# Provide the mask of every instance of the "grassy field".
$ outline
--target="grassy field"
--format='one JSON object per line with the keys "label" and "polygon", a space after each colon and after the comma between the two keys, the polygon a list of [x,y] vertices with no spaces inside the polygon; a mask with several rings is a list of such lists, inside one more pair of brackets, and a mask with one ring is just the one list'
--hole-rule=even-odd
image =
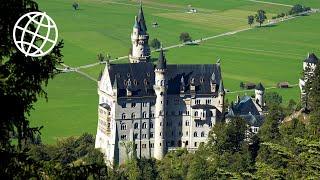
{"label": "grassy field", "polygon": [[[167,50],[167,58],[169,63],[214,63],[218,57],[222,59],[223,78],[227,88],[232,91],[238,91],[240,81],[249,82],[262,82],[267,87],[273,86],[280,81],[287,81],[292,84],[296,84],[301,71],[301,62],[309,51],[313,51],[319,54],[318,45],[320,39],[318,35],[320,28],[320,14],[306,17],[302,17],[267,28],[259,28],[229,36],[222,37],[201,43],[199,46],[188,46]],[[124,0],[79,0],[80,10],[74,11],[71,6],[74,1],[68,0],[38,0],[40,8],[48,13],[55,21],[59,29],[59,36],[66,42],[63,50],[64,58],[64,63],[73,67],[97,62],[96,57],[97,53],[102,52],[108,53],[114,58],[127,55],[130,47],[130,35],[134,19],[138,9],[136,1]],[[167,46],[179,43],[177,38],[182,31],[189,32],[194,39],[215,35],[240,29],[247,28],[247,16],[259,9],[266,9],[269,18],[278,13],[287,11],[290,7],[253,2],[246,0],[209,0],[205,1],[193,0],[144,0],[144,8],[151,38],[158,38]],[[95,133],[97,122],[97,87],[96,83],[77,73],[67,73],[59,75],[49,82],[47,89],[49,101],[40,100],[35,106],[35,110],[30,117],[34,125],[44,125],[43,134],[43,142],[52,143],[56,138],[74,135],[79,135],[84,132]],[[298,88],[283,90],[272,90],[281,93],[286,101],[291,98],[298,100],[299,92]],[[96,66],[82,71],[96,78],[104,66]],[[320,7],[318,0],[304,0],[304,4],[315,7]],[[189,14],[185,12],[189,4],[196,8],[200,11],[195,14]],[[285,0],[281,1],[272,0],[272,2],[294,4],[293,1]],[[151,28],[151,22],[159,22],[159,28]],[[237,94],[228,95],[229,100],[233,100]],[[158,56],[155,52],[153,56]],[[127,61],[123,60],[118,63]]]}

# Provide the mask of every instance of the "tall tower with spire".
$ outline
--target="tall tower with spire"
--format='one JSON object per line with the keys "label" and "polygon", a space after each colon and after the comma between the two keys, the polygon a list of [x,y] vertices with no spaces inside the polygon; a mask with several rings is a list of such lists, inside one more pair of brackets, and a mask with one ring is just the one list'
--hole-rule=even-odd
{"label": "tall tower with spire", "polygon": [[217,106],[220,112],[223,112],[224,110],[224,103],[225,91],[223,83],[223,80],[221,79],[219,84],[218,95],[218,106]]}
{"label": "tall tower with spire", "polygon": [[165,116],[166,114],[165,110],[166,98],[166,71],[167,69],[166,60],[162,49],[161,49],[159,58],[155,70],[155,82],[154,89],[156,94],[155,115],[155,125],[154,146],[154,158],[160,160],[164,157],[166,149],[165,132],[166,120]]}
{"label": "tall tower with spire", "polygon": [[131,35],[132,47],[129,56],[130,63],[148,62],[150,58],[150,49],[148,43],[149,38],[149,34],[147,32],[147,28],[145,20],[142,5],[140,2],[140,9],[138,14],[139,15],[135,17],[135,22],[133,27],[133,31]]}

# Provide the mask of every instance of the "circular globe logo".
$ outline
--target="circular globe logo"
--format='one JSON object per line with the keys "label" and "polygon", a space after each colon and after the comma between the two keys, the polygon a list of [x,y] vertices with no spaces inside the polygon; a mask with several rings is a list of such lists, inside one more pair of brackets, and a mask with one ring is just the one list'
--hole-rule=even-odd
{"label": "circular globe logo", "polygon": [[50,52],[54,47],[57,42],[58,38],[58,30],[56,25],[54,21],[46,13],[40,12],[29,12],[19,18],[14,27],[13,32],[13,37],[15,44],[19,50],[27,56],[36,57],[44,56]]}

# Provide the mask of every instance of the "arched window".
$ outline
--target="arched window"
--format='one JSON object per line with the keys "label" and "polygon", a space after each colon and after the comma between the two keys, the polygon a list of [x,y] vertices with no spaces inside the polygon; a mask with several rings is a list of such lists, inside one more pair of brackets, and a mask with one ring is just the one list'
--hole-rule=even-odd
{"label": "arched window", "polygon": [[126,119],[126,114],[124,113],[122,113],[122,119]]}
{"label": "arched window", "polygon": [[194,137],[197,137],[197,132],[194,132]]}
{"label": "arched window", "polygon": [[213,112],[211,111],[209,111],[209,117],[212,117],[213,116]]}
{"label": "arched window", "polygon": [[127,128],[127,127],[125,123],[122,123],[121,126],[121,130],[126,130]]}
{"label": "arched window", "polygon": [[194,116],[198,116],[198,111],[195,111]]}
{"label": "arched window", "polygon": [[147,123],[144,122],[142,125],[142,129],[146,129],[147,127]]}
{"label": "arched window", "polygon": [[134,135],[134,139],[137,139],[138,137],[138,133],[135,133]]}
{"label": "arched window", "polygon": [[154,128],[153,125],[152,121],[150,124],[150,128]]}
{"label": "arched window", "polygon": [[201,137],[205,137],[205,133],[203,132],[201,132]]}
{"label": "arched window", "polygon": [[147,116],[146,112],[143,112],[143,118],[147,118]]}
{"label": "arched window", "polygon": [[190,125],[189,121],[186,121],[185,125],[186,123],[186,126],[189,126]]}
{"label": "arched window", "polygon": [[138,123],[134,123],[134,129],[138,129],[139,128],[139,124]]}
{"label": "arched window", "polygon": [[132,119],[136,118],[135,117],[135,113],[132,113],[131,116]]}

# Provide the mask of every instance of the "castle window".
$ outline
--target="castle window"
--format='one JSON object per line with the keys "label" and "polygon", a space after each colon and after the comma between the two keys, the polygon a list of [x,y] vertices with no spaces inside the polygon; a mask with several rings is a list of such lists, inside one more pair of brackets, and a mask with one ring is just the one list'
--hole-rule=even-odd
{"label": "castle window", "polygon": [[130,73],[127,73],[127,77],[130,77]]}
{"label": "castle window", "polygon": [[126,140],[127,139],[127,135],[121,135],[121,140]]}
{"label": "castle window", "polygon": [[147,134],[142,134],[142,138],[146,139],[147,138]]}
{"label": "castle window", "polygon": [[206,104],[211,104],[211,100],[209,99],[207,99],[206,102]]}
{"label": "castle window", "polygon": [[147,107],[147,103],[145,102],[143,102],[142,105],[143,107]]}
{"label": "castle window", "polygon": [[179,111],[179,115],[182,115],[184,113],[181,111]]}
{"label": "castle window", "polygon": [[136,118],[135,117],[135,113],[132,113],[131,116],[132,119]]}
{"label": "castle window", "polygon": [[154,138],[154,133],[151,132],[150,134],[150,138]]}
{"label": "castle window", "polygon": [[180,139],[178,142],[178,147],[181,147],[181,143],[182,144]]}
{"label": "castle window", "polygon": [[142,144],[142,148],[146,148],[146,144]]}
{"label": "castle window", "polygon": [[198,116],[198,111],[195,111],[194,116],[198,117],[196,116]]}
{"label": "castle window", "polygon": [[186,131],[186,136],[188,136],[188,131]]}
{"label": "castle window", "polygon": [[162,136],[162,132],[160,132],[160,136]]}
{"label": "castle window", "polygon": [[143,112],[143,118],[147,118],[147,116],[146,112]]}
{"label": "castle window", "polygon": [[154,113],[152,113],[152,117],[154,117]]}
{"label": "castle window", "polygon": [[148,85],[148,80],[146,79],[144,79],[144,85]]}
{"label": "castle window", "polygon": [[197,137],[198,136],[196,131],[195,133],[194,131],[194,137]]}
{"label": "castle window", "polygon": [[209,127],[212,127],[212,122],[210,122],[209,125]]}
{"label": "castle window", "polygon": [[135,144],[134,148],[137,149],[138,145],[139,144]]}
{"label": "castle window", "polygon": [[124,113],[122,113],[122,119],[126,119],[126,114]]}
{"label": "castle window", "polygon": [[136,103],[131,103],[131,107],[133,108],[136,107]]}
{"label": "castle window", "polygon": [[121,130],[126,130],[127,129],[127,125],[124,123],[122,123],[121,126]]}
{"label": "castle window", "polygon": [[134,135],[134,139],[138,139],[138,133],[135,133]]}
{"label": "castle window", "polygon": [[186,140],[185,145],[188,146],[188,141],[187,142]]}
{"label": "castle window", "polygon": [[142,125],[142,129],[146,129],[147,127],[147,125],[145,121]]}
{"label": "castle window", "polygon": [[200,100],[196,100],[195,103],[196,104],[200,104],[201,101]]}
{"label": "castle window", "polygon": [[122,108],[126,108],[126,103],[123,103],[121,104]]}
{"label": "castle window", "polygon": [[198,127],[200,126],[200,123],[198,122],[197,121],[195,126]]}
{"label": "castle window", "polygon": [[162,122],[160,122],[160,126],[162,126]]}
{"label": "castle window", "polygon": [[204,77],[200,77],[200,83],[202,84],[204,81]]}
{"label": "castle window", "polygon": [[154,143],[150,143],[150,148],[154,148]]}
{"label": "castle window", "polygon": [[137,87],[138,82],[137,84],[137,80],[133,79],[135,80],[133,81],[134,85],[136,85]]}
{"label": "castle window", "polygon": [[139,124],[138,123],[134,123],[134,129],[138,129],[139,128]]}
{"label": "castle window", "polygon": [[205,137],[205,133],[203,132],[201,132],[201,137]]}
{"label": "castle window", "polygon": [[188,121],[186,121],[185,125],[188,126],[190,126],[190,122]]}
{"label": "castle window", "polygon": [[197,147],[197,142],[194,142],[194,146]]}
{"label": "castle window", "polygon": [[150,128],[154,128],[153,125],[152,121],[150,124]]}
{"label": "castle window", "polygon": [[212,117],[213,115],[213,111],[209,111],[209,117]]}

